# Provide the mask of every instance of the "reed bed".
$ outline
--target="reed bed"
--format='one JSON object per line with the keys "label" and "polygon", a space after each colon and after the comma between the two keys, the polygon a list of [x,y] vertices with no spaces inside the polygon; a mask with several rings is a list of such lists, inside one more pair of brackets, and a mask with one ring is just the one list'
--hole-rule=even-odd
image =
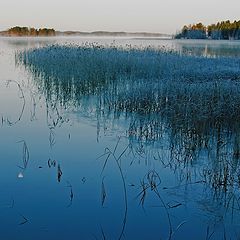
{"label": "reed bed", "polygon": [[73,106],[88,114],[93,113],[99,119],[118,118],[122,116],[130,119],[131,123],[128,131],[130,136],[149,141],[154,141],[161,138],[161,129],[170,128],[173,134],[177,132],[181,135],[198,135],[206,141],[210,136],[217,135],[217,131],[235,133],[240,128],[237,120],[240,116],[240,58],[211,58],[180,55],[173,51],[168,51],[164,48],[158,50],[150,48],[117,47],[111,46],[106,47],[94,44],[86,44],[81,46],[61,46],[57,45],[23,51],[16,55],[17,62],[24,65],[35,77],[35,81],[39,90],[46,96],[49,106],[56,102],[65,107]]}
{"label": "reed bed", "polygon": [[[81,46],[75,46],[71,45],[63,46],[56,45],[19,52],[16,56],[17,63],[22,64],[33,74],[35,82],[40,92],[45,95],[49,106],[59,104],[65,108],[75,106],[78,110],[102,120],[124,117],[130,121],[127,133],[130,141],[153,143],[162,139],[167,134],[166,148],[170,150],[170,165],[179,164],[193,163],[203,151],[217,159],[225,156],[225,165],[231,159],[238,159],[240,155],[240,147],[239,143],[240,129],[238,120],[240,116],[240,58],[211,58],[181,55],[176,52],[163,49],[142,48],[105,46],[94,44],[86,44]],[[223,176],[233,167],[229,166],[219,176]],[[217,176],[210,176],[211,184]],[[239,178],[236,170],[235,179]]]}
{"label": "reed bed", "polygon": [[22,63],[32,72],[37,76],[41,76],[41,80],[38,80],[39,88],[45,92],[48,97],[54,97],[60,100],[64,104],[74,101],[78,103],[82,96],[91,95],[97,95],[103,104],[103,108],[109,108],[116,111],[137,112],[142,114],[155,113],[163,113],[166,115],[181,118],[189,119],[193,118],[200,121],[206,119],[214,120],[227,118],[228,120],[233,119],[240,115],[240,90],[239,86],[240,74],[240,59],[236,58],[210,58],[187,56],[183,56],[171,51],[150,49],[152,48],[136,49],[130,47],[125,49],[112,47],[106,48],[96,45],[85,45],[80,47],[72,46],[52,46],[25,51],[18,54],[18,61]]}
{"label": "reed bed", "polygon": [[[102,46],[95,44],[87,44],[80,46],[61,46],[57,45],[29,50],[17,53],[16,58],[17,64],[21,64],[33,75],[34,81],[39,91],[46,97],[47,105],[56,111],[56,105],[65,108],[73,108],[104,123],[104,130],[107,122],[122,118],[128,121],[127,136],[129,140],[129,149],[137,158],[144,159],[147,155],[158,161],[164,168],[169,167],[179,178],[179,186],[187,184],[200,184],[208,190],[210,189],[214,202],[224,205],[226,212],[240,211],[239,203],[240,169],[239,163],[240,153],[240,58],[212,58],[183,55],[165,49],[139,48],[127,47]],[[138,196],[141,204],[143,205],[150,189],[155,192],[164,206],[168,217],[168,208],[162,200],[157,190],[158,184],[158,174],[155,170],[144,177],[140,187],[141,191]],[[103,164],[104,169],[110,156],[113,156],[118,164],[118,160],[109,149]],[[125,181],[122,168],[118,165],[123,183],[126,203],[127,203]],[[105,184],[102,179],[102,205],[104,205],[106,194]],[[55,126],[62,119],[57,110],[56,119],[51,126]],[[58,180],[61,180],[62,171],[58,165]],[[170,239],[174,233],[169,219]],[[212,235],[208,228],[206,239],[210,239]],[[124,231],[125,225],[124,221],[120,239]],[[145,150],[151,146],[151,154]],[[158,149],[156,142],[160,145],[162,149]],[[128,214],[126,209],[124,217]]]}

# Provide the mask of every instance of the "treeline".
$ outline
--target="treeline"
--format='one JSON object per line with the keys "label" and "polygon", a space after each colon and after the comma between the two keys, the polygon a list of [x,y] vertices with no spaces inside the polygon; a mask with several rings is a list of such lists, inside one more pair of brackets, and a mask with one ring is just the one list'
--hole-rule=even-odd
{"label": "treeline", "polygon": [[55,36],[56,34],[55,30],[53,29],[43,28],[37,29],[33,28],[23,27],[16,26],[16,27],[11,28],[8,30],[7,31],[7,35],[12,36]]}
{"label": "treeline", "polygon": [[205,26],[201,23],[199,23],[192,25],[184,26],[181,31],[181,32],[176,34],[175,38],[178,39],[182,38],[187,39],[213,39],[234,40],[240,40],[240,20],[238,21],[231,22],[228,20],[226,21],[218,22],[218,23]]}

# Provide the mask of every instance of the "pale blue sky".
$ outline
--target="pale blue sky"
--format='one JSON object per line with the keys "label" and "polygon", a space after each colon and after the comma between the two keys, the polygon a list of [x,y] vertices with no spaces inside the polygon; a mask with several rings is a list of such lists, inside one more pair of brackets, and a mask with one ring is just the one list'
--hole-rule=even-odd
{"label": "pale blue sky", "polygon": [[100,30],[115,31],[144,31],[151,32],[174,33],[184,25],[201,21],[206,24],[222,20],[240,20],[240,0],[176,0],[64,0],[0,0],[0,30],[4,30],[12,26],[18,25],[22,26],[45,27],[52,27],[58,30],[69,30],[92,31]]}

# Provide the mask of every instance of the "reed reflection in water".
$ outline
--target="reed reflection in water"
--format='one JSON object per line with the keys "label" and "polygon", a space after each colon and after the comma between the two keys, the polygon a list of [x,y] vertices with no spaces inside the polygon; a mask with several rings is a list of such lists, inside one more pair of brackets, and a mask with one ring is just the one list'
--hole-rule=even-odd
{"label": "reed reflection in water", "polygon": [[[124,119],[121,124],[125,128],[129,143],[128,149],[136,158],[150,161],[159,161],[161,168],[169,168],[178,182],[177,187],[178,191],[183,186],[194,184],[199,187],[199,191],[205,190],[202,196],[202,203],[207,199],[211,198],[204,211],[213,211],[216,206],[221,205],[224,212],[221,220],[224,224],[228,224],[232,218],[238,219],[240,174],[239,162],[240,152],[240,126],[238,120],[240,116],[240,58],[210,58],[182,55],[165,49],[135,48],[128,46],[124,48],[111,46],[107,47],[94,44],[86,44],[82,46],[61,46],[57,45],[20,52],[16,57],[18,64],[23,64],[32,74],[40,93],[45,96],[48,108],[55,111],[57,106],[68,111],[79,112],[90,119],[98,121],[98,128],[111,128],[111,122],[117,119]],[[154,172],[149,172],[143,178],[140,185],[140,201],[144,206],[144,200],[148,191],[153,191],[161,201],[166,211],[169,222],[169,239],[171,239],[174,231],[171,224],[168,210],[179,204],[171,205],[166,205],[158,191],[160,177]],[[226,231],[231,237],[235,232],[234,222]],[[208,227],[206,240],[211,238],[212,234],[219,236],[215,228],[211,234]],[[111,155],[119,162],[115,155],[115,150],[104,151],[107,156]],[[174,187],[163,187],[167,191],[172,191]],[[106,196],[105,184],[104,189],[104,203]],[[120,172],[123,180],[124,178],[120,168]],[[108,157],[105,162],[107,165]]]}

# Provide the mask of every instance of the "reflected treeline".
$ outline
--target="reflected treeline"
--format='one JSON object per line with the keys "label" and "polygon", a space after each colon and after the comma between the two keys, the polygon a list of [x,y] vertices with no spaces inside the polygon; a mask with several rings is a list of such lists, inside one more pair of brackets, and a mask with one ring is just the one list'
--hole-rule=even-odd
{"label": "reflected treeline", "polygon": [[186,54],[196,56],[215,57],[240,57],[240,51],[239,46],[238,44],[230,43],[225,43],[225,45],[221,43],[215,43],[217,42],[211,43],[193,44],[181,43],[181,42],[177,44],[177,48],[182,54]]}
{"label": "reflected treeline", "polygon": [[45,95],[48,106],[53,105],[57,102],[61,107],[74,109],[87,115],[93,115],[101,122],[108,122],[117,118],[123,117],[128,120],[128,135],[131,142],[137,145],[150,144],[156,153],[155,158],[159,159],[159,149],[155,147],[157,142],[161,142],[169,153],[160,161],[167,166],[184,166],[196,163],[197,159],[202,158],[207,159],[207,167],[202,169],[201,176],[214,187],[217,186],[225,189],[229,186],[233,187],[239,184],[240,176],[238,160],[240,156],[240,125],[238,120],[240,116],[240,58],[210,58],[187,56],[183,56],[173,52],[148,48],[136,49],[129,46],[123,49],[112,46],[107,48],[102,46],[87,44],[83,46],[53,46],[25,51],[18,55],[18,63],[23,65],[33,74],[35,82],[40,92]]}
{"label": "reflected treeline", "polygon": [[1,40],[12,48],[15,48],[16,50],[17,51],[28,48],[28,49],[31,48],[43,47],[47,45],[51,45],[56,43],[56,39],[54,38],[27,38],[16,37],[12,38],[5,38]]}

